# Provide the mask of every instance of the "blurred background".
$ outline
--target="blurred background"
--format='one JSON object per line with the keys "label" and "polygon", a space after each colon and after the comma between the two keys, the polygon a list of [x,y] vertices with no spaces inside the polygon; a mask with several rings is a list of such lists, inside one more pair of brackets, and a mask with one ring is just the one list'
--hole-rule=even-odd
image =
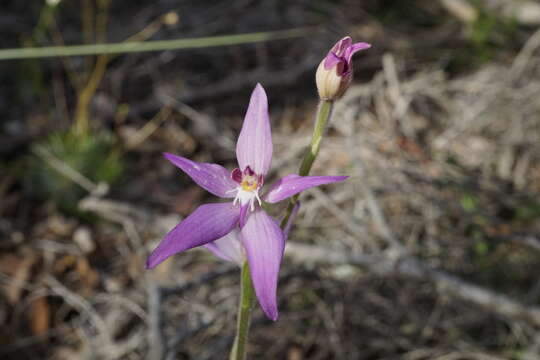
{"label": "blurred background", "polygon": [[[0,267],[0,359],[224,359],[233,340],[239,288],[239,270],[202,250],[192,250],[174,257],[151,272],[144,270],[144,259],[169,229],[203,202],[216,201],[160,155],[167,151],[198,161],[219,163],[230,169],[236,167],[234,148],[252,88],[261,82],[269,95],[275,155],[269,181],[297,170],[303,152],[309,142],[317,100],[314,78],[315,69],[333,43],[346,35],[374,46],[354,57],[355,80],[345,97],[336,104],[333,118],[312,174],[350,174],[348,182],[307,191],[287,246],[278,292],[280,319],[273,324],[255,307],[249,350],[251,359],[509,359],[540,360],[540,83],[540,2],[530,0],[310,1],[37,0],[31,1],[2,1],[0,15],[0,49],[57,46],[46,58],[43,53],[0,51]],[[168,44],[162,51],[143,52],[139,43],[132,53],[59,57],[65,46],[223,36],[193,49]],[[251,34],[242,41],[228,35]]]}

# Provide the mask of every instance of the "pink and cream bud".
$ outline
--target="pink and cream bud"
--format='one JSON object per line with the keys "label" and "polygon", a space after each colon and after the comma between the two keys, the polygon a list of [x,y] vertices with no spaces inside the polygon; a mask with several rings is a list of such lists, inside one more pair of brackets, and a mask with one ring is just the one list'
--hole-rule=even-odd
{"label": "pink and cream bud", "polygon": [[371,45],[364,43],[358,43],[352,44],[351,37],[345,37],[335,44],[319,65],[316,74],[316,83],[320,99],[329,101],[339,99],[345,92],[348,88],[352,80],[353,73],[352,68],[352,57],[354,53],[361,50],[368,49]]}
{"label": "pink and cream bud", "polygon": [[345,76],[340,76],[337,71],[337,67],[332,68],[329,70],[326,69],[324,65],[324,59],[320,64],[317,70],[316,75],[316,82],[319,95],[321,100],[335,100],[340,98],[344,93],[349,86],[352,79],[351,73]]}

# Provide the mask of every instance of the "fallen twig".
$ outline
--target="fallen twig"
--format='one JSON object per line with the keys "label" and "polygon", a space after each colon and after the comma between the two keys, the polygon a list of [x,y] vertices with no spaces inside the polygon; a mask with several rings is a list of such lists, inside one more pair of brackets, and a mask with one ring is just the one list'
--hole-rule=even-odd
{"label": "fallen twig", "polygon": [[311,245],[289,242],[287,246],[286,254],[294,260],[301,263],[324,263],[336,265],[351,264],[365,267],[377,275],[386,276],[397,274],[432,281],[439,292],[450,295],[483,307],[498,314],[511,318],[517,318],[528,321],[540,327],[540,307],[528,307],[506,296],[480,286],[469,283],[443,271],[434,269],[415,257],[406,256],[396,260],[391,260],[381,255],[374,255],[350,253],[346,250],[336,249],[325,246]]}

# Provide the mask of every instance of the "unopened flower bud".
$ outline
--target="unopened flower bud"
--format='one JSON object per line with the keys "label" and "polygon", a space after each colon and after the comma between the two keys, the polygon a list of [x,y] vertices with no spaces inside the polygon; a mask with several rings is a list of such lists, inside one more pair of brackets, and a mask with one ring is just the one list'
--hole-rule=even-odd
{"label": "unopened flower bud", "polygon": [[361,42],[353,44],[350,37],[345,37],[334,45],[325,58],[320,63],[316,73],[316,82],[319,95],[322,100],[334,100],[338,99],[345,93],[351,82],[353,74],[352,63],[352,56],[358,51],[370,48],[370,44]]}

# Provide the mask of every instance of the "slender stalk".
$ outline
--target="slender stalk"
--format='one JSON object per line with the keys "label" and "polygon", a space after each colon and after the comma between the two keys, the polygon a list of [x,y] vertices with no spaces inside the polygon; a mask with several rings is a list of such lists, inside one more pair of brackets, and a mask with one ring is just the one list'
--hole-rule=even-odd
{"label": "slender stalk", "polygon": [[[307,176],[310,172],[314,161],[319,153],[320,145],[326,129],[327,122],[331,116],[333,105],[333,101],[329,100],[320,100],[316,116],[316,120],[311,142],[310,146],[304,157],[299,170],[299,176]],[[295,195],[291,199],[289,203],[284,217],[281,223],[281,227],[284,228],[298,200],[299,195]]]}
{"label": "slender stalk", "polygon": [[[86,86],[80,91],[75,112],[75,119],[72,130],[75,135],[79,136],[83,136],[87,135],[89,128],[90,103],[105,74],[108,62],[108,55],[102,54],[97,57],[97,59],[93,69],[88,78]],[[85,34],[86,40],[91,40],[95,31],[97,41],[104,42],[106,38],[108,15],[108,5],[111,3],[107,0],[99,2],[100,8],[94,32],[87,29],[82,32],[91,31]],[[93,20],[93,14],[89,22]]]}
{"label": "slender stalk", "polygon": [[319,152],[320,146],[326,127],[329,118],[330,118],[333,106],[333,101],[325,100],[321,100],[319,104],[316,117],[316,121],[310,147],[304,158],[300,167],[299,174],[301,176],[305,176],[309,175],[312,165]]}
{"label": "slender stalk", "polygon": [[252,286],[252,282],[248,264],[246,260],[242,266],[241,275],[241,293],[238,313],[237,322],[237,331],[233,347],[230,354],[229,360],[242,360],[246,359],[247,349],[247,341],[249,332],[251,315],[253,304],[253,295],[254,291]]}
{"label": "slender stalk", "polygon": [[89,128],[89,109],[90,103],[98,87],[102,80],[106,70],[108,61],[108,55],[100,55],[97,60],[94,68],[86,85],[80,93],[78,97],[77,105],[75,111],[75,120],[73,126],[73,133],[78,136],[83,136],[87,135]]}
{"label": "slender stalk", "polygon": [[206,37],[168,40],[138,41],[133,41],[117,43],[62,46],[27,48],[0,49],[0,60],[73,56],[79,56],[103,54],[113,54],[139,52],[171,50],[212,47],[252,43],[306,36],[311,33],[314,29],[306,28],[296,28],[288,30],[230,35]]}

